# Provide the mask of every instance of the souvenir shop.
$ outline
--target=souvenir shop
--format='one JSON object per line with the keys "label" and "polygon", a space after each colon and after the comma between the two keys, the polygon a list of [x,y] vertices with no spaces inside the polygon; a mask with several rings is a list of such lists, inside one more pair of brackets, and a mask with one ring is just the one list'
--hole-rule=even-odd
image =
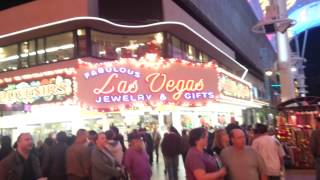
{"label": "souvenir shop", "polygon": [[320,97],[300,97],[293,99],[289,100],[278,105],[279,114],[276,118],[277,124],[277,136],[283,145],[289,158],[287,163],[289,167],[296,168],[314,168],[314,160],[311,152],[310,145],[311,135],[312,131],[315,127],[315,117],[319,116],[320,111]]}

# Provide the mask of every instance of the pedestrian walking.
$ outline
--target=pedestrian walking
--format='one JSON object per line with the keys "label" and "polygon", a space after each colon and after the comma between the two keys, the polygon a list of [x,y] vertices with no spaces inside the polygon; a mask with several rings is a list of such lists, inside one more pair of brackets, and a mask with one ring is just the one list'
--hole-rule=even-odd
{"label": "pedestrian walking", "polygon": [[189,137],[188,132],[185,128],[183,131],[182,129],[181,145],[181,151],[184,164],[185,162],[185,160],[190,146],[189,143]]}
{"label": "pedestrian walking", "polygon": [[152,134],[153,144],[154,146],[154,150],[156,154],[156,161],[158,164],[159,160],[159,148],[161,140],[161,136],[157,128],[158,127],[154,127]]}
{"label": "pedestrian walking", "polygon": [[68,178],[68,180],[87,180],[89,179],[90,165],[91,164],[90,157],[90,150],[86,145],[88,136],[88,132],[87,131],[83,129],[79,129],[77,133],[75,142],[67,149],[66,154],[66,171]]}
{"label": "pedestrian walking", "polygon": [[13,150],[13,148],[11,146],[11,138],[8,136],[2,136],[1,138],[1,142],[0,157],[0,161],[9,155]]}
{"label": "pedestrian walking", "polygon": [[145,144],[146,150],[147,153],[149,157],[149,162],[151,166],[153,163],[153,152],[154,146],[152,136],[147,132],[145,128],[141,128],[139,131],[139,134],[140,132],[142,136]]}
{"label": "pedestrian walking", "polygon": [[111,126],[110,128],[115,134],[117,142],[118,141],[119,141],[122,147],[122,151],[124,152],[126,151],[126,147],[124,143],[124,139],[123,135],[119,132],[119,129],[115,126]]}
{"label": "pedestrian walking", "polygon": [[95,145],[95,141],[97,134],[97,132],[93,130],[90,130],[88,133],[88,139],[89,143],[88,141],[88,146],[91,150],[94,149]]}
{"label": "pedestrian walking", "polygon": [[124,164],[126,169],[129,174],[131,180],[150,180],[152,174],[151,167],[149,163],[149,159],[145,149],[144,143],[142,137],[139,133],[135,132],[132,133],[128,135],[129,145],[129,149],[126,151],[124,159]]}
{"label": "pedestrian walking", "polygon": [[208,132],[203,128],[195,128],[190,131],[189,141],[191,146],[191,147],[188,152],[185,165],[186,169],[187,180],[200,180],[204,179],[217,180],[222,180],[223,178],[226,174],[226,170],[225,168],[221,166],[221,163],[217,156],[212,156],[206,153],[204,150],[207,146],[208,142]]}
{"label": "pedestrian walking", "polygon": [[57,134],[56,139],[56,144],[49,148],[47,153],[45,155],[42,166],[42,169],[44,176],[48,177],[48,180],[65,180],[67,179],[66,174],[65,161],[66,155],[66,151],[68,147],[67,142],[67,136],[65,132],[62,131]]}
{"label": "pedestrian walking", "polygon": [[111,130],[107,130],[105,134],[107,139],[106,147],[112,154],[116,160],[117,160],[118,164],[122,165],[123,163],[123,158],[124,154],[122,150],[122,147],[120,143],[116,138],[115,133]]}
{"label": "pedestrian walking", "polygon": [[236,129],[231,130],[230,134],[233,145],[226,148],[221,152],[221,159],[223,163],[227,169],[227,174],[226,179],[231,180],[267,180],[265,163],[258,153],[251,147],[246,145],[245,135],[242,129]]}
{"label": "pedestrian walking", "polygon": [[106,148],[107,140],[105,133],[100,133],[96,135],[95,143],[96,145],[91,154],[92,171],[92,180],[111,180],[118,179],[121,177],[122,173],[121,167],[110,151]]}
{"label": "pedestrian walking", "polygon": [[226,130],[224,129],[219,129],[215,131],[215,135],[212,149],[212,152],[218,154],[216,155],[220,155],[221,151],[225,148],[229,146],[230,138],[229,140],[229,135],[228,135]]}
{"label": "pedestrian walking", "polygon": [[34,155],[31,152],[31,151],[33,147],[33,141],[32,137],[30,133],[23,133],[19,135],[19,136],[16,143],[16,150],[14,151],[0,162],[0,179],[3,180],[36,180],[43,179],[42,176],[39,159]]}
{"label": "pedestrian walking", "polygon": [[268,134],[268,128],[266,125],[262,124],[256,124],[255,133],[257,137],[253,140],[252,147],[262,158],[264,161],[266,165],[266,176],[267,174],[269,180],[280,180],[281,178],[281,173],[283,166],[283,159],[285,155],[284,151],[281,145],[278,141]]}
{"label": "pedestrian walking", "polygon": [[172,126],[171,126],[168,133],[165,133],[163,140],[161,144],[161,148],[163,156],[164,156],[165,168],[168,175],[169,180],[177,180],[178,178],[178,171],[179,159],[179,155],[181,152],[181,136],[179,135],[177,130]]}

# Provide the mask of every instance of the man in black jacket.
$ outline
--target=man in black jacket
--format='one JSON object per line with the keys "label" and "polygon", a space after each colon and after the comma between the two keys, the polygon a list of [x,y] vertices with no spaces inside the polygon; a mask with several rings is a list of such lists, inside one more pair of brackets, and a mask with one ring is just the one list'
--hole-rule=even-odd
{"label": "man in black jacket", "polygon": [[0,162],[0,179],[3,180],[27,180],[43,179],[40,177],[42,177],[39,160],[35,155],[31,153],[31,151],[33,147],[33,141],[32,137],[30,133],[21,133],[17,140],[17,146],[16,150]]}
{"label": "man in black jacket", "polygon": [[54,144],[48,151],[48,153],[46,153],[44,158],[42,167],[43,173],[47,178],[48,176],[48,180],[66,180],[65,159],[66,150],[68,147],[66,143],[67,139],[67,136],[65,132],[62,131],[57,134],[56,138],[57,144]]}
{"label": "man in black jacket", "polygon": [[171,180],[177,180],[178,178],[178,169],[179,155],[181,152],[181,137],[177,130],[172,126],[171,126],[168,133],[165,133],[161,146],[162,153],[164,157],[165,165],[166,172],[168,173],[168,179]]}

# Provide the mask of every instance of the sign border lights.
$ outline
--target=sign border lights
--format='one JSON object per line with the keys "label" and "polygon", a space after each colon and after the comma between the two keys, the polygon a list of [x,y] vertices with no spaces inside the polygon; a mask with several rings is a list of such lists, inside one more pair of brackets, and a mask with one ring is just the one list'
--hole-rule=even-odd
{"label": "sign border lights", "polygon": [[18,83],[5,84],[7,85],[0,89],[0,103],[3,104],[9,104],[7,105],[19,103],[28,104],[34,104],[52,102],[59,101],[63,101],[67,99],[72,96],[73,92],[73,79],[70,77],[65,77],[59,75],[51,77],[34,80],[31,80],[27,82],[23,81]]}
{"label": "sign border lights", "polygon": [[204,106],[208,103],[214,101],[219,97],[217,83],[218,85],[217,65],[212,62],[206,63],[196,63],[184,60],[172,58],[173,59],[165,59],[159,58],[122,59],[116,61],[99,63],[92,63],[81,60],[78,60],[79,64],[79,69],[77,75],[77,79],[79,87],[78,97],[82,107],[90,109],[96,109],[102,111],[114,111],[149,106],[154,108],[164,104],[168,105],[183,106]]}

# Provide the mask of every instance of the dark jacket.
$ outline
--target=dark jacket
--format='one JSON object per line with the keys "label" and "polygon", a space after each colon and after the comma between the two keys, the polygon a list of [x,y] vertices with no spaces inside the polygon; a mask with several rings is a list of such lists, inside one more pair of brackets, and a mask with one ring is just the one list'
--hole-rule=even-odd
{"label": "dark jacket", "polygon": [[117,178],[119,178],[121,174],[120,170],[117,170],[116,165],[117,167],[117,163],[116,159],[113,158],[111,152],[106,152],[109,154],[108,155],[96,148],[92,150],[91,156],[92,170],[91,169],[92,175],[92,180],[107,180]]}
{"label": "dark jacket", "polygon": [[[12,152],[12,153],[0,162],[0,179],[3,180],[21,180],[23,175],[24,169],[24,163],[22,157],[15,151]],[[37,179],[41,177],[42,175],[40,167],[39,159],[34,155],[32,154],[29,155],[29,160],[31,161],[33,172],[35,177],[33,178]]]}
{"label": "dark jacket", "polygon": [[161,149],[164,156],[169,157],[173,157],[179,155],[181,152],[181,139],[180,135],[178,135],[174,133],[166,133],[164,136],[163,140],[161,144]]}
{"label": "dark jacket", "polygon": [[48,177],[48,180],[65,180],[66,178],[65,159],[65,155],[67,147],[68,148],[67,144],[63,143],[58,143],[49,148],[48,153],[45,154],[43,161],[42,169],[43,171],[43,175],[46,177]]}
{"label": "dark jacket", "polygon": [[68,148],[66,151],[66,164],[65,162],[66,168],[66,174],[76,176],[82,178],[88,178],[89,176],[90,168],[91,164],[90,159],[90,152],[91,152],[89,148],[83,144],[77,143],[75,143],[69,147]]}

